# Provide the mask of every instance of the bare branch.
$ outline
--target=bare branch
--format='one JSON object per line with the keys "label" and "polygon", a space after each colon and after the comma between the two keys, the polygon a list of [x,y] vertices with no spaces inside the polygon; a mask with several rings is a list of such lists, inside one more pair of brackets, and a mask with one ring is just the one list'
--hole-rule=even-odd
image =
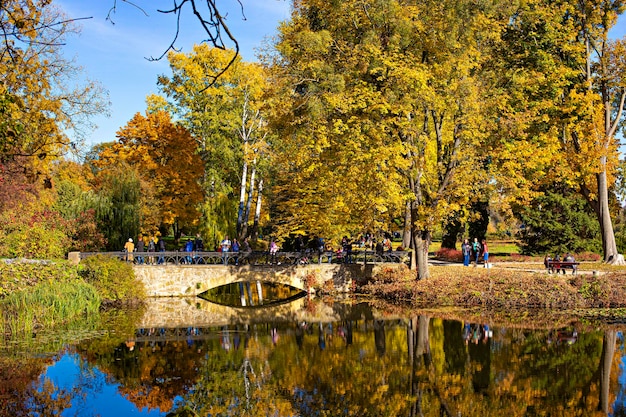
{"label": "bare branch", "polygon": [[[116,13],[117,9],[117,0],[113,0],[113,5],[109,10],[107,14],[106,20],[111,22],[112,24],[116,24],[113,20],[112,15]],[[149,16],[147,12],[142,8],[133,2],[132,2],[128,0],[120,0],[121,2],[129,4],[129,5],[134,7],[140,11],[146,16]]]}
{"label": "bare branch", "polygon": [[[209,82],[205,89],[214,85],[218,78],[226,72],[231,67],[238,57],[240,50],[238,43],[225,21],[226,16],[222,16],[217,7],[215,0],[182,0],[178,2],[174,0],[173,8],[168,10],[157,10],[158,12],[166,14],[175,14],[177,17],[176,30],[174,38],[167,49],[157,58],[150,58],[150,60],[159,60],[166,56],[169,51],[176,51],[175,44],[178,38],[180,31],[180,20],[184,7],[188,4],[207,36],[204,42],[209,42],[215,47],[223,50],[228,49],[226,45],[225,38],[234,45],[234,52],[233,56],[225,66],[215,74],[207,74]],[[207,11],[203,12],[198,8],[198,1],[206,1]],[[243,5],[240,0],[237,0],[241,7],[241,12],[244,20],[246,19],[243,13]],[[223,33],[226,35],[224,38]]]}

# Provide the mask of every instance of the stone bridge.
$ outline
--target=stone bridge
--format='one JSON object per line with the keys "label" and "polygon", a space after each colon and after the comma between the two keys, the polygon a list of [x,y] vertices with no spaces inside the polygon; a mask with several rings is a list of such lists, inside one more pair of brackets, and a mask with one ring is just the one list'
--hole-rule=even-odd
{"label": "stone bridge", "polygon": [[331,285],[333,290],[339,292],[349,292],[353,285],[364,282],[371,278],[375,264],[325,264],[294,265],[245,265],[241,266],[227,265],[133,265],[136,277],[144,283],[148,296],[159,297],[186,296],[196,296],[208,290],[224,285],[237,282],[255,282],[259,281],[283,284],[308,292],[312,292],[314,288],[327,287]]}

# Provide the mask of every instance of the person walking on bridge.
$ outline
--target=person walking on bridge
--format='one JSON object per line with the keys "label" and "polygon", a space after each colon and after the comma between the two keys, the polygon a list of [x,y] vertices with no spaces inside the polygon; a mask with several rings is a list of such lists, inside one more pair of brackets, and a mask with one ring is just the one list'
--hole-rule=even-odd
{"label": "person walking on bridge", "polygon": [[128,262],[132,262],[133,260],[133,254],[135,247],[134,243],[132,238],[129,238],[127,242],[126,242],[124,246],[124,250],[126,253],[126,261]]}
{"label": "person walking on bridge", "polygon": [[223,240],[222,240],[220,245],[221,247],[223,263],[225,265],[229,264],[228,263],[228,253],[230,250],[231,246],[231,242],[227,234]]}

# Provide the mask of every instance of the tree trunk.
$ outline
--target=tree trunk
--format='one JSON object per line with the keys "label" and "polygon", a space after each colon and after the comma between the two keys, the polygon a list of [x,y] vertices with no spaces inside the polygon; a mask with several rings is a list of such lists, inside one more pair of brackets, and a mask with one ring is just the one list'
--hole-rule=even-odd
{"label": "tree trunk", "polygon": [[255,187],[256,165],[256,160],[253,164],[252,171],[250,177],[250,183],[246,205],[244,212],[242,226],[239,238],[241,241],[247,236],[248,232],[248,222],[251,206],[251,204]]}
{"label": "tree trunk", "polygon": [[[605,168],[601,173],[597,175],[598,195],[598,199],[596,208],[596,212],[600,226],[604,257],[604,262],[617,265],[624,265],[625,263],[623,255],[619,254],[617,249],[614,231],[610,214],[608,200],[608,188],[606,170]],[[601,161],[603,168],[606,164],[606,157],[602,157]]]}
{"label": "tree trunk", "polygon": [[403,234],[402,246],[405,250],[411,246],[411,203],[407,202],[405,209],[405,214]]}
{"label": "tree trunk", "polygon": [[[240,191],[240,198],[239,202],[237,222],[236,229],[238,237],[241,241],[242,238],[242,225],[244,221],[244,209],[245,197],[246,193],[247,179],[248,163],[244,161],[242,171]],[[245,142],[244,147],[245,149]]]}
{"label": "tree trunk", "polygon": [[254,220],[253,227],[251,235],[253,241],[257,241],[258,237],[259,221],[260,219],[262,199],[263,181],[262,178],[259,182],[257,194],[257,199]]}
{"label": "tree trunk", "polygon": [[428,250],[431,238],[429,231],[420,231],[414,230],[413,235],[413,244],[415,256],[414,255],[415,260],[418,280],[429,278],[430,277],[428,262]]}

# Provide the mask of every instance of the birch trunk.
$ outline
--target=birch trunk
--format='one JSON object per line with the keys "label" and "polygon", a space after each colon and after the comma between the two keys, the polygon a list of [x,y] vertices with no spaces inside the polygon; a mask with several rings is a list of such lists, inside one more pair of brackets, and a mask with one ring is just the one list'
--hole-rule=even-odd
{"label": "birch trunk", "polygon": [[251,235],[252,235],[252,240],[258,240],[258,233],[261,210],[262,198],[263,182],[263,178],[259,182],[257,194],[257,200],[256,204],[254,220],[253,227]]}

